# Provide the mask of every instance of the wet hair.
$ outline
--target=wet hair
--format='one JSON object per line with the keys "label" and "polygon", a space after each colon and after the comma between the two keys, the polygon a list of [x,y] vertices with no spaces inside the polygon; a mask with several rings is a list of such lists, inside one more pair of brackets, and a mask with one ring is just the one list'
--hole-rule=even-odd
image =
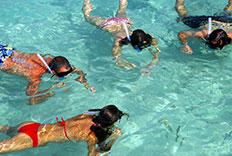
{"label": "wet hair", "polygon": [[[58,56],[54,58],[53,59],[49,64],[49,68],[50,66],[51,70],[54,70],[57,76],[62,77],[68,74],[73,70],[69,62],[65,57],[61,56]],[[69,71],[64,72],[60,72],[60,70],[63,66],[65,68]]]}
{"label": "wet hair", "polygon": [[99,110],[99,114],[93,119],[93,122],[101,125],[101,127],[107,127],[112,125],[117,121],[124,115],[126,115],[115,106],[113,105],[109,105],[107,106],[106,106]]}
{"label": "wet hair", "polygon": [[113,125],[116,121],[120,120],[123,115],[127,115],[128,117],[128,114],[126,114],[119,110],[116,106],[112,105],[107,105],[109,106],[106,106],[101,109],[93,109],[88,111],[99,111],[99,114],[93,118],[93,120],[94,124],[92,125],[90,129],[93,131],[98,139],[98,143],[101,143],[103,141],[112,134],[112,131],[109,129],[103,129]]}
{"label": "wet hair", "polygon": [[[131,39],[131,45],[136,49],[142,50],[143,49],[149,46],[151,46],[152,39],[151,35],[147,34],[142,30],[141,29],[137,29],[136,31],[135,29],[130,37]],[[145,41],[146,43],[143,42]]]}
{"label": "wet hair", "polygon": [[[227,34],[224,30],[220,29],[217,29],[215,30],[211,33],[207,39],[206,43],[210,48],[215,49],[219,48],[221,49],[226,45],[231,43],[231,38],[229,38]],[[222,44],[221,42],[222,40]]]}

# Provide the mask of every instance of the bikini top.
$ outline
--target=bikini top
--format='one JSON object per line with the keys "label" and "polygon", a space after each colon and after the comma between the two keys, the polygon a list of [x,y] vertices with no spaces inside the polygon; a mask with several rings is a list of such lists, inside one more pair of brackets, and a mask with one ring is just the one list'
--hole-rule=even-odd
{"label": "bikini top", "polygon": [[0,68],[1,66],[7,58],[10,58],[15,51],[15,49],[10,47],[7,45],[0,45]]}

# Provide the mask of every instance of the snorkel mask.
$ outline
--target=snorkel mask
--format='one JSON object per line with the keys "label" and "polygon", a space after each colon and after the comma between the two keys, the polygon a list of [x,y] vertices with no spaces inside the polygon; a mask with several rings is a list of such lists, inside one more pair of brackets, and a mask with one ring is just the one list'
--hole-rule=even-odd
{"label": "snorkel mask", "polygon": [[[146,41],[145,45],[144,43],[140,43],[135,45],[132,45],[134,49],[138,52],[139,52],[143,51],[141,50],[150,46],[151,46],[151,41],[152,39],[150,35],[148,37],[146,33],[146,37],[147,37],[145,41]],[[123,21],[122,23],[126,33],[127,39],[130,43],[131,41],[131,37],[130,37],[128,29],[125,23]],[[142,30],[137,30],[140,31],[141,31],[145,34]]]}
{"label": "snorkel mask", "polygon": [[[55,75],[59,77],[61,79],[59,80],[64,80],[65,75],[66,76],[73,71],[72,67],[71,69],[65,72],[56,72],[54,69],[55,74],[53,74],[51,78]],[[53,68],[51,67],[50,67],[51,69]]]}
{"label": "snorkel mask", "polygon": [[[69,62],[66,58],[61,56],[58,56],[54,58],[53,59],[49,64],[49,67],[52,71],[53,69],[53,76],[51,78],[55,75],[58,77],[63,79],[63,77],[67,75],[73,71],[73,70],[70,64],[69,63]],[[65,69],[66,70],[61,70],[61,69]]]}
{"label": "snorkel mask", "polygon": [[131,44],[136,51],[139,52],[140,52],[144,49],[150,46],[151,46],[152,38],[149,34],[145,34],[144,32],[139,34],[142,36],[136,36],[134,37],[132,33],[132,39]]}
{"label": "snorkel mask", "polygon": [[227,35],[223,27],[222,26],[218,29],[215,30],[211,32],[211,28],[212,24],[211,18],[212,17],[208,18],[208,32],[206,40],[205,38],[205,43],[208,45],[209,49],[214,50],[218,49],[222,49],[223,47],[231,42],[231,40]]}
{"label": "snorkel mask", "polygon": [[213,50],[220,49],[220,51],[223,47],[231,42],[231,41],[230,37],[229,39],[225,31],[221,29],[216,29],[218,30],[214,30],[209,36],[206,41],[206,43],[210,49],[215,49]]}

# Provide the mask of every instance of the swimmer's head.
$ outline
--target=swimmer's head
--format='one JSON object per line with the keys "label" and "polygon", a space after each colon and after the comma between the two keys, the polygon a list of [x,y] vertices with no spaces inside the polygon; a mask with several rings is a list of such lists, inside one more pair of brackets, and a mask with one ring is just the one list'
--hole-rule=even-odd
{"label": "swimmer's head", "polygon": [[53,59],[49,64],[49,66],[53,72],[54,72],[56,76],[61,77],[63,77],[67,75],[73,71],[73,70],[70,64],[69,65],[69,61],[66,58],[61,56],[58,56],[54,58]]}
{"label": "swimmer's head", "polygon": [[128,114],[124,113],[117,108],[117,107],[113,105],[109,105],[107,106],[106,106],[101,109],[99,109],[99,113],[93,120],[93,122],[101,126],[102,127],[107,127],[111,126],[116,122],[121,119],[122,116],[127,115],[128,117]]}
{"label": "swimmer's head", "polygon": [[135,29],[130,37],[131,39],[131,44],[134,48],[135,49],[139,51],[141,51],[141,50],[150,46],[151,46],[152,39],[151,35],[145,33],[143,30],[137,29],[136,31]]}
{"label": "swimmer's head", "polygon": [[220,29],[217,29],[213,31],[209,36],[206,42],[206,43],[209,47],[209,48],[213,49],[217,49],[217,48],[221,49],[226,45],[231,43],[231,38],[229,38],[227,34],[224,30]]}

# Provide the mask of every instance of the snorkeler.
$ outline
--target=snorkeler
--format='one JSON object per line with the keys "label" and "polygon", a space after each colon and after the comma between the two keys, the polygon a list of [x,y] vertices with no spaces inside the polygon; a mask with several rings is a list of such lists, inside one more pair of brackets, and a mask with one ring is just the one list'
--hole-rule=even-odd
{"label": "snorkeler", "polygon": [[54,92],[45,93],[47,92],[51,90],[55,87],[61,87],[65,85],[64,82],[60,84],[56,83],[50,88],[42,91],[38,91],[41,80],[42,75],[46,73],[50,73],[60,78],[62,78],[70,73],[76,73],[80,75],[77,79],[74,80],[78,81],[84,84],[85,87],[93,92],[95,92],[95,91],[94,87],[92,87],[88,86],[87,81],[85,78],[85,74],[80,70],[70,65],[68,60],[64,57],[60,56],[55,57],[50,55],[50,57],[46,57],[46,55],[42,56],[40,54],[32,53],[22,53],[19,51],[14,49],[7,45],[0,45],[0,70],[6,72],[6,73],[18,75],[26,77],[28,81],[28,85],[26,91],[26,95],[31,96],[46,93],[47,94],[36,96],[38,97],[31,97],[29,101],[30,101],[30,104],[34,104],[43,102],[45,99],[54,95]]}
{"label": "snorkeler", "polygon": [[39,146],[44,146],[50,142],[57,142],[62,143],[68,141],[86,141],[88,145],[88,156],[96,156],[102,153],[109,151],[114,143],[117,139],[122,133],[119,128],[118,128],[113,125],[125,115],[129,116],[129,115],[119,110],[116,106],[112,105],[108,105],[100,109],[92,109],[87,112],[69,119],[65,121],[61,117],[62,121],[58,121],[56,117],[57,123],[51,124],[43,124],[32,122],[26,122],[22,123],[17,126],[13,127],[5,126],[0,126],[0,132],[4,133],[12,137],[12,138],[0,141],[0,154],[12,152],[26,149]]}
{"label": "snorkeler", "polygon": [[112,48],[112,53],[116,61],[116,65],[126,69],[131,69],[138,66],[125,60],[119,57],[121,54],[121,50],[122,46],[126,45],[131,44],[135,51],[140,52],[145,48],[149,47],[152,45],[154,46],[157,52],[154,52],[150,47],[149,50],[150,52],[154,57],[151,63],[147,66],[147,70],[152,68],[154,65],[159,59],[157,53],[161,53],[160,49],[158,47],[158,40],[149,34],[145,33],[143,30],[139,29],[135,30],[132,33],[131,29],[131,25],[134,25],[131,21],[127,16],[126,11],[127,3],[128,5],[127,0],[119,0],[119,7],[117,11],[116,17],[113,17],[109,19],[105,19],[101,17],[97,16],[92,16],[91,14],[92,8],[93,8],[90,0],[84,0],[83,11],[84,16],[87,22],[105,31],[106,31],[112,35],[114,39],[114,45]]}
{"label": "snorkeler", "polygon": [[[183,31],[179,32],[178,36],[181,42],[184,47],[181,51],[185,53],[192,54],[193,52],[191,48],[188,44],[187,39],[189,37],[194,37],[198,38],[203,39],[210,49],[221,49],[226,45],[231,43],[232,35],[232,33],[225,30],[231,28],[232,20],[232,18],[229,16],[231,12],[232,8],[232,0],[229,0],[228,4],[227,5],[224,9],[224,11],[223,15],[219,16],[220,15],[212,16],[191,16],[187,15],[187,10],[184,5],[184,0],[176,0],[176,3],[175,8],[180,17],[179,20],[181,21],[188,26],[192,28],[198,28],[202,30],[194,31]],[[211,30],[212,28],[210,27],[213,27],[213,31]]]}

